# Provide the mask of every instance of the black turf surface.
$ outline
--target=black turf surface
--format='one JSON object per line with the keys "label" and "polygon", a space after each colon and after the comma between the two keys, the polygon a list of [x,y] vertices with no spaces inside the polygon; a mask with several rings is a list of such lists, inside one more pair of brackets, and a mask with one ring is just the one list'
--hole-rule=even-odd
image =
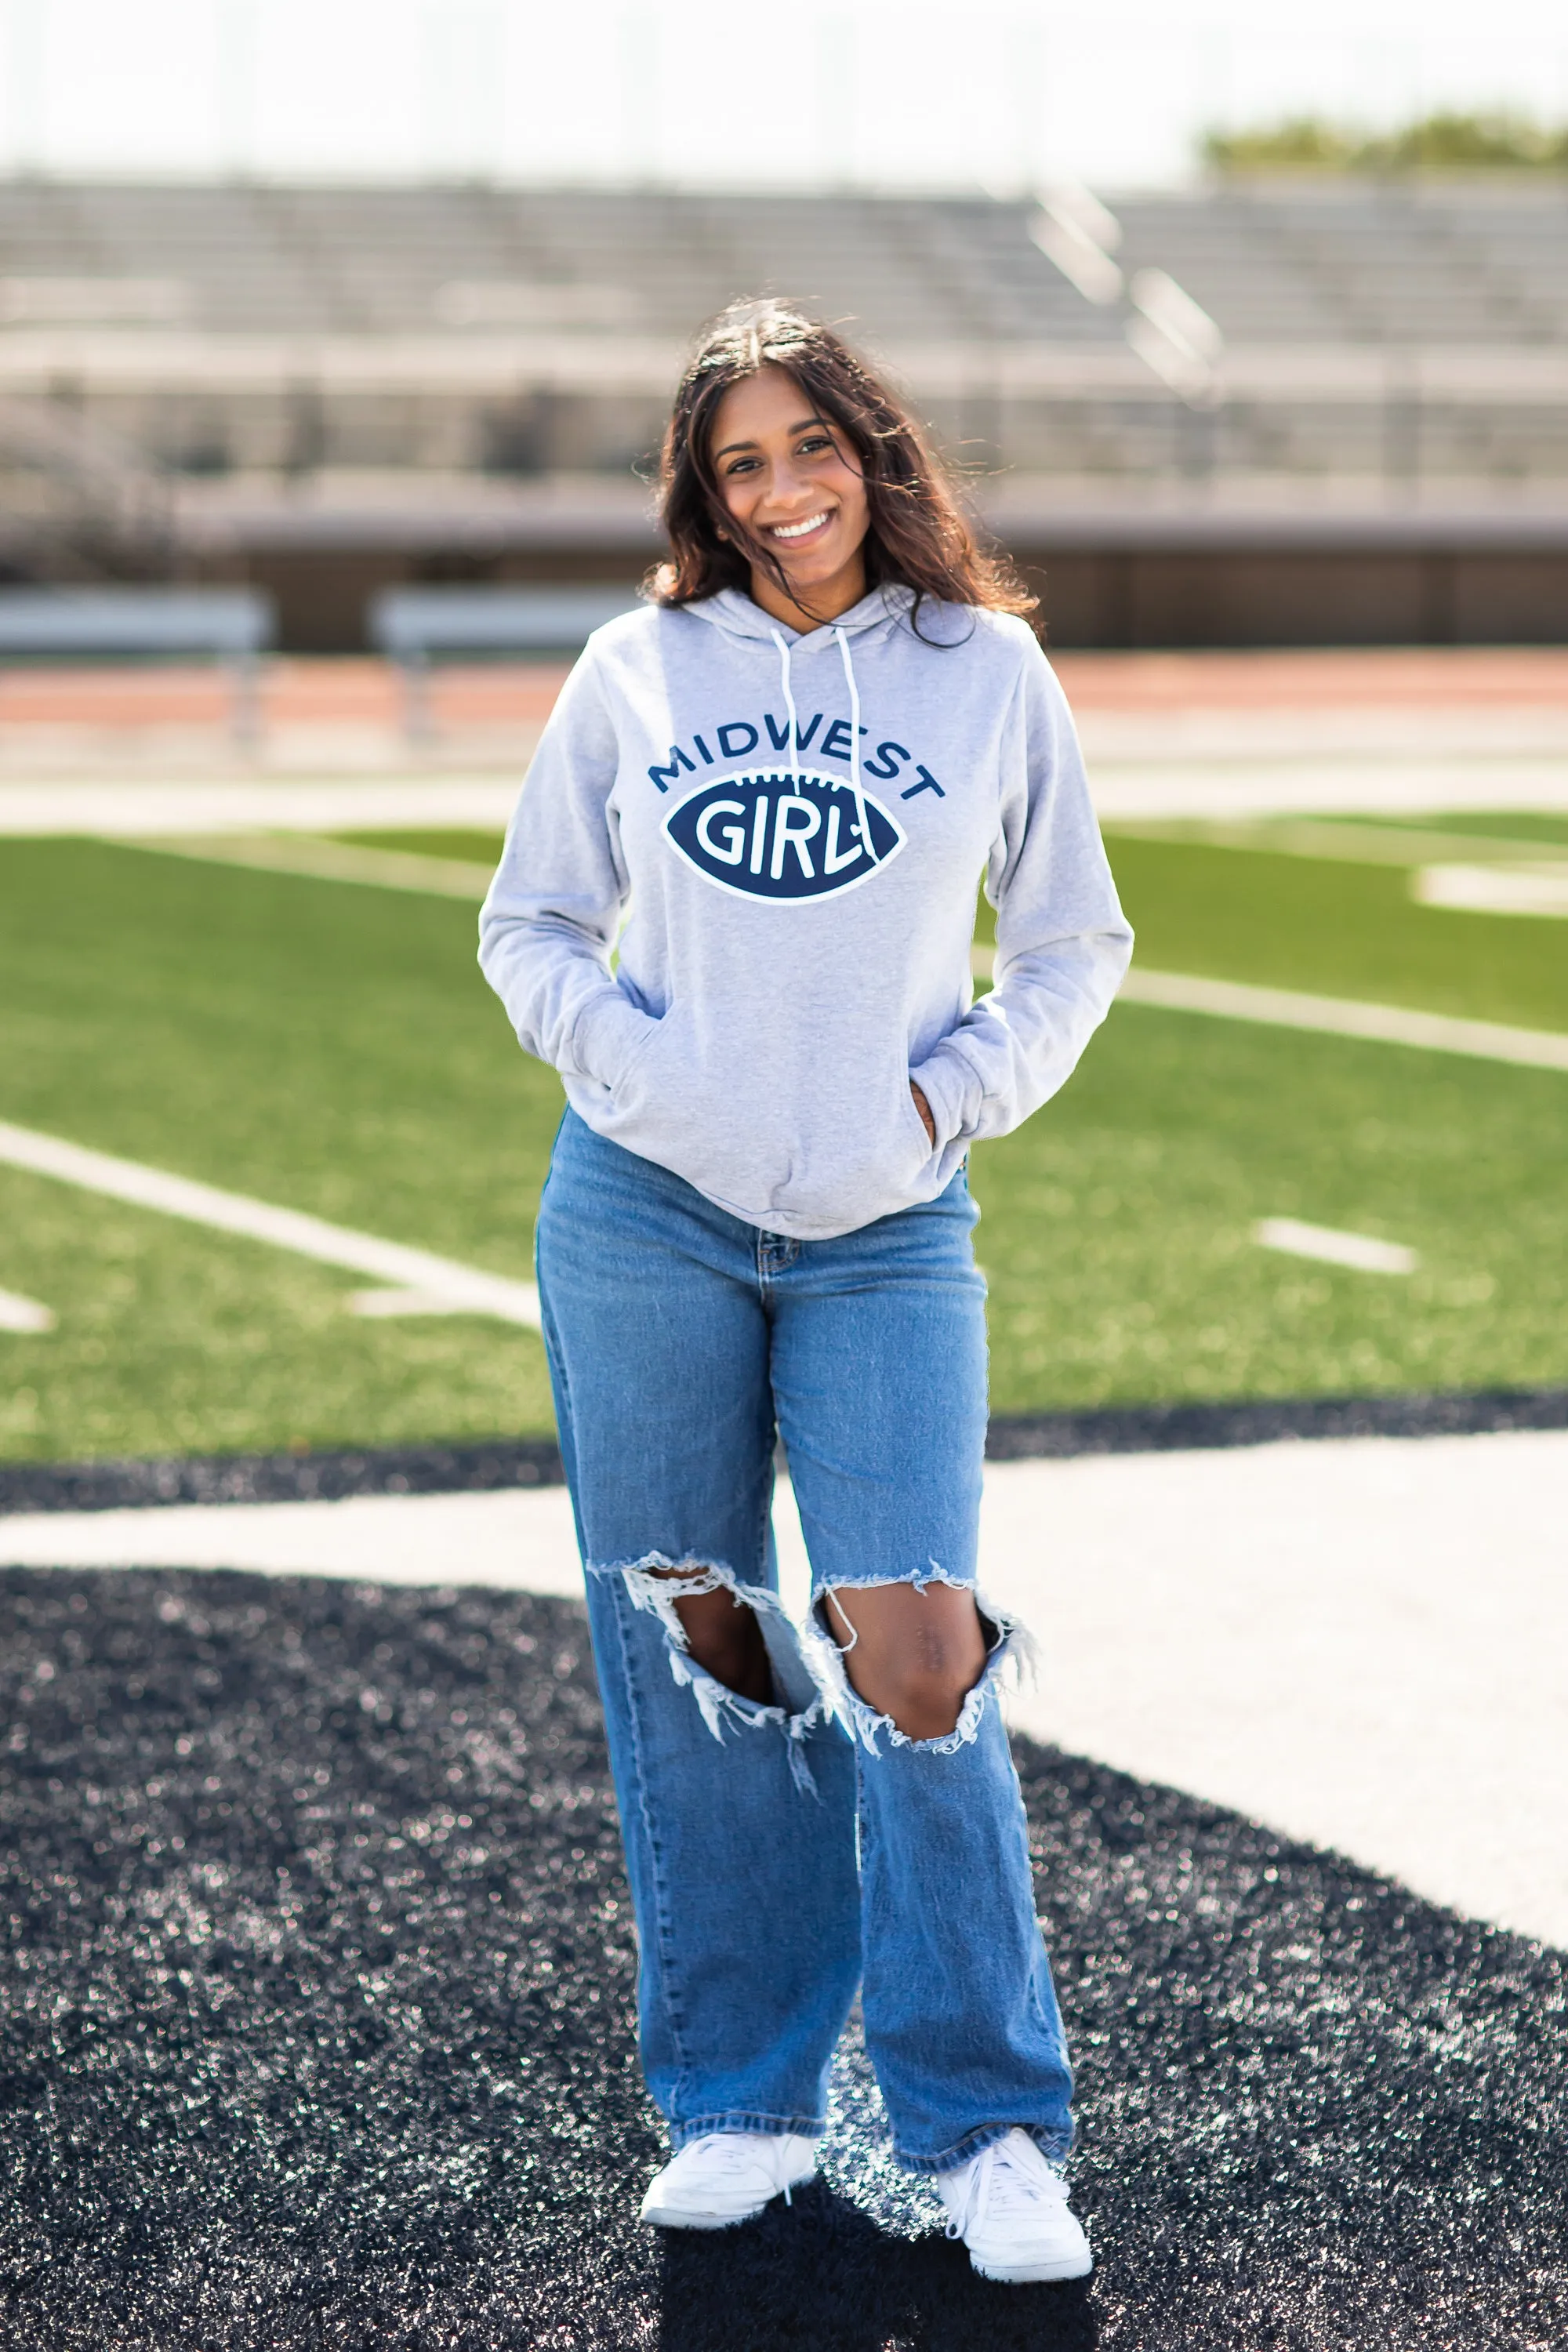
{"label": "black turf surface", "polygon": [[[57,1463],[0,1462],[0,1513],[141,1507],[172,1504],[341,1499],[358,1495],[494,1490],[562,1484],[564,1472],[554,1439],[498,1437],[476,1444],[413,1445],[259,1455],[195,1456]],[[1381,1436],[1416,1437],[1568,1428],[1568,1390],[1552,1389],[1163,1402],[990,1419],[985,1450],[991,1459],[1063,1458],[1089,1454],[1237,1448],[1289,1440]]]}
{"label": "black turf surface", "polygon": [[631,2053],[631,1935],[581,1612],[568,1603],[521,1595],[189,1573],[1,1572],[0,2340],[7,2352],[472,2352],[660,2346],[693,2352],[958,2352],[958,2347],[1561,2347],[1568,2339],[1568,1958],[1450,1916],[1345,1864],[1091,1763],[1020,1748],[1061,1992],[1079,2061],[1084,2131],[1077,2194],[1100,2257],[1090,2288],[990,2288],[922,2224],[924,2194],[888,2172],[859,2060],[844,2065],[831,2178],[741,2232],[659,2242],[631,2218],[658,2144]]}

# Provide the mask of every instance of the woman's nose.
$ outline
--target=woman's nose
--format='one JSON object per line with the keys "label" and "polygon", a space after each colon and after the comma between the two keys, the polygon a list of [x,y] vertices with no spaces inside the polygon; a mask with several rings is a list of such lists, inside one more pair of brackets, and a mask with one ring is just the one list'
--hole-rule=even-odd
{"label": "woman's nose", "polygon": [[786,463],[774,467],[763,502],[769,509],[779,509],[781,517],[795,509],[804,511],[811,497],[812,486],[808,478],[791,465]]}

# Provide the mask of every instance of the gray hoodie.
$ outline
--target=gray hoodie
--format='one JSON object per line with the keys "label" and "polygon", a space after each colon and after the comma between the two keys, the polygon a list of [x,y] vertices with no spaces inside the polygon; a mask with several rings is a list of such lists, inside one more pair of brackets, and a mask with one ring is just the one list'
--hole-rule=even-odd
{"label": "gray hoodie", "polygon": [[[480,920],[480,962],[526,1049],[560,1071],[572,1106],[597,1131],[680,1176],[742,1221],[802,1240],[835,1236],[937,1195],[975,1139],[1009,1132],[1064,1085],[1125,973],[1131,946],[1101,845],[1068,709],[1053,673],[1024,621],[967,607],[923,604],[915,635],[907,590],[884,588],[807,635],[787,630],[734,589],[677,611],[647,607],[596,631],[565,685],[533,760]],[[976,889],[981,878],[998,916],[994,991],[974,1002],[970,974]],[[927,1097],[937,1130],[932,1148],[909,1091],[911,1076]]]}

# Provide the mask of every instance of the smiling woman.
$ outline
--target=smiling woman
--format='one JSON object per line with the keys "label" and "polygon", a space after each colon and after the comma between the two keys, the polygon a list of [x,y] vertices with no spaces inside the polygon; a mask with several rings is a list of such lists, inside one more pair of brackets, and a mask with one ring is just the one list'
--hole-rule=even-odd
{"label": "smiling woman", "polygon": [[[729,311],[702,338],[678,392],[663,458],[670,553],[644,609],[595,634],[545,731],[481,919],[483,963],[524,1045],[562,1070],[569,1100],[538,1223],[541,1300],[564,1461],[574,1491],[639,1934],[643,2061],[675,2148],[643,2202],[656,2226],[710,2229],[743,2220],[814,2171],[830,2058],[857,1991],[902,2163],[932,2176],[977,2268],[1005,2281],[1079,2277],[1090,2260],[1058,2169],[1071,2142],[1071,2074],[1028,1877],[1017,1787],[996,1696],[1019,1631],[974,1590],[985,1397],[984,1286],[973,1262],[970,1142],[1015,1127],[1065,1082],[1123,974],[1130,948],[1063,701],[1023,613],[1030,600],[974,543],[947,485],[894,398],[830,331],[772,302]],[[780,1607],[768,1505],[782,1437],[812,1563],[812,1607],[798,1629]],[[998,908],[996,988],[976,1005],[969,972],[976,879]]]}
{"label": "smiling woman", "polygon": [[833,620],[865,594],[867,583],[864,544],[870,517],[866,482],[845,433],[815,414],[795,378],[769,365],[732,386],[718,406],[710,460],[729,521],[717,527],[719,537],[754,553],[752,592],[759,605],[795,627],[804,620]]}
{"label": "smiling woman", "polygon": [[1037,603],[1007,566],[980,551],[914,422],[888,389],[833,331],[778,301],[734,304],[707,330],[679,387],[662,455],[662,505],[673,559],[657,570],[650,583],[661,605],[679,607],[729,587],[744,588],[760,608],[797,630],[832,621],[877,586],[898,582],[915,591],[914,625],[925,598],[1022,614]]}

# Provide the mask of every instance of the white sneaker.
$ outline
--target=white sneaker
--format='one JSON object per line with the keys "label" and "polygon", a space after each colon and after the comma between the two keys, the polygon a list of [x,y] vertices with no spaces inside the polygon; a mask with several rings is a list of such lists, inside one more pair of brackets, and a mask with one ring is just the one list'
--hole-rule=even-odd
{"label": "white sneaker", "polygon": [[1083,2230],[1068,2207],[1067,2183],[1025,2131],[1016,2127],[967,2163],[937,2176],[936,2185],[950,2215],[947,2234],[966,2243],[974,2271],[990,2279],[1010,2284],[1058,2281],[1086,2276],[1092,2268],[1092,2255]]}
{"label": "white sneaker", "polygon": [[726,2132],[706,2134],[686,2144],[653,2179],[642,2202],[640,2217],[645,2223],[660,2228],[711,2230],[735,2225],[755,2217],[782,2191],[787,2200],[793,2188],[811,2179],[816,2171],[816,2142],[801,2135]]}

